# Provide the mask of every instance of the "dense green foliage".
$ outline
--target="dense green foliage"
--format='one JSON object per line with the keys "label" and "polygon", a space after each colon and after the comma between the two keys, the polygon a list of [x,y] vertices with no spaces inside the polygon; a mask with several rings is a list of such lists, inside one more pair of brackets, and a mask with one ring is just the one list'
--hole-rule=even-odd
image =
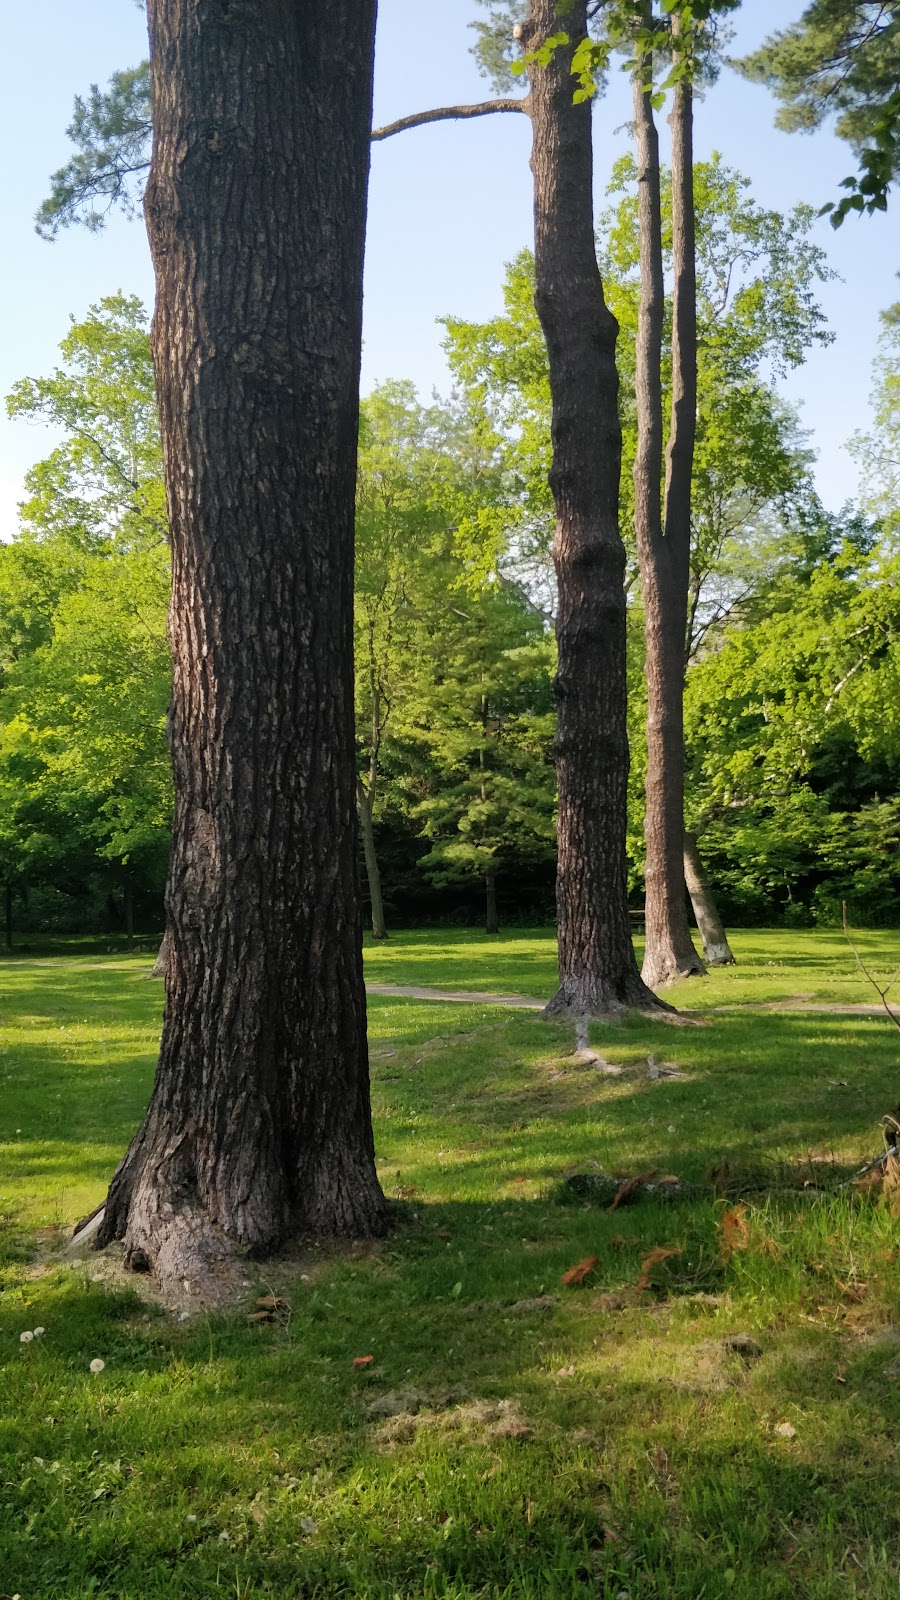
{"label": "dense green foliage", "polygon": [[[11,412],[53,422],[64,441],[30,473],[20,538],[0,550],[0,873],[20,897],[15,921],[26,926],[121,926],[128,895],[150,927],[159,927],[172,796],[164,727],[170,680],[165,628],[169,562],[153,382],[144,312],[136,302],[113,296],[72,327],[62,347],[63,365],[50,379],[19,383],[9,400]],[[478,557],[478,528],[492,526],[504,496],[496,465],[467,412],[458,406],[421,407],[410,385],[392,384],[372,395],[364,408],[360,453],[356,627],[359,772],[375,803],[380,841],[386,850],[388,907],[442,908],[431,885],[460,885],[443,903],[449,909],[470,907],[487,870],[499,874],[501,901],[513,899],[515,874],[532,874],[531,909],[547,912],[552,892],[553,822],[551,651],[543,620],[525,596],[489,576]]]}
{"label": "dense green foliage", "polygon": [[138,301],[117,296],[105,300],[71,328],[62,345],[63,364],[51,378],[18,383],[8,402],[11,414],[45,420],[62,433],[62,442],[29,473],[19,539],[0,548],[0,871],[23,895],[30,894],[32,919],[85,925],[109,914],[108,899],[138,897],[139,908],[157,925],[168,847],[171,789],[164,730],[170,676],[164,629],[168,591],[168,555],[156,409],[145,315]]}
{"label": "dense green foliage", "polygon": [[[804,206],[784,216],[757,205],[744,180],[717,157],[697,167],[700,383],[688,640],[688,811],[729,919],[833,920],[846,898],[858,920],[896,918],[899,745],[896,684],[897,318],[887,315],[870,432],[851,441],[866,482],[862,512],[829,519],[811,490],[809,444],[779,391],[780,378],[829,337],[815,294],[829,272]],[[357,738],[360,803],[371,811],[388,920],[477,918],[488,877],[496,879],[502,916],[525,920],[550,914],[554,867],[552,503],[549,492],[549,394],[545,352],[534,307],[532,257],[524,252],[507,269],[504,313],[485,326],[447,319],[447,349],[461,395],[424,407],[408,383],[385,384],[364,402],[358,494],[356,598]],[[165,620],[168,556],[153,385],[144,315],[137,302],[112,296],[70,329],[54,376],[18,384],[8,402],[13,413],[52,421],[63,440],[30,474],[19,539],[0,549],[0,873],[16,890],[19,927],[121,928],[130,900],[148,929],[160,925],[171,797],[164,729],[168,684]],[[630,540],[635,423],[633,384],[638,258],[634,163],[627,157],[616,167],[600,229],[603,274],[618,321],[625,453],[620,515]],[[641,611],[633,575],[629,585],[632,773],[629,833],[633,894],[641,897],[644,692]],[[671,251],[668,176],[663,174],[664,248]],[[662,378],[669,385],[669,320]]]}

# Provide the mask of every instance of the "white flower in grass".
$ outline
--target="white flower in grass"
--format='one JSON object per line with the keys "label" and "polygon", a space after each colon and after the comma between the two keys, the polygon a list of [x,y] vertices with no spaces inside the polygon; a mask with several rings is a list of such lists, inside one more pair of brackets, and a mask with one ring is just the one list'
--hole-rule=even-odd
{"label": "white flower in grass", "polygon": [[100,1358],[94,1358],[89,1365],[89,1370],[94,1374],[98,1374],[104,1370],[105,1366],[105,1362]]}
{"label": "white flower in grass", "polygon": [[39,1338],[43,1336],[45,1332],[44,1327],[40,1326],[33,1329],[33,1334],[34,1338]]}
{"label": "white flower in grass", "polygon": [[25,1343],[31,1342],[34,1336],[32,1331],[23,1331],[20,1335],[20,1342]]}

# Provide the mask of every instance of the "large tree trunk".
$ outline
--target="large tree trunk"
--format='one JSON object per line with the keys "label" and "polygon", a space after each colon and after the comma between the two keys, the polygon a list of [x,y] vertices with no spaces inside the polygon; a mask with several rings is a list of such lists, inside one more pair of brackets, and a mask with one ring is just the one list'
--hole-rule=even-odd
{"label": "large tree trunk", "polygon": [[691,534],[691,488],[696,400],[696,307],[689,85],[678,83],[673,118],[673,221],[675,268],[673,348],[673,406],[666,469],[665,522],[661,503],[663,443],[661,360],[665,299],[663,267],[658,137],[653,112],[649,60],[640,60],[633,80],[637,151],[641,289],[636,359],[638,445],[635,463],[635,530],[644,605],[648,707],[645,831],[646,850],[645,887],[646,941],[642,977],[653,988],[705,970],[691,943],[683,867],[684,734],[683,729],[683,683]]}
{"label": "large tree trunk", "polygon": [[127,1263],[191,1281],[242,1247],[264,1253],[298,1227],[347,1236],[380,1231],[386,1210],[374,1167],[356,871],[352,616],[353,536],[363,255],[375,0],[334,0],[327,6],[268,0],[209,6],[201,0],[149,0],[155,150],[145,204],[159,291],[153,329],[173,554],[171,743],[176,796],[166,921],[171,945],[161,1052],[149,1112],[111,1184],[98,1244],[124,1237]]}
{"label": "large tree trunk", "polygon": [[530,53],[555,33],[566,32],[571,42],[555,51],[548,66],[533,70],[531,97],[535,225],[536,307],[547,344],[552,405],[553,462],[550,477],[556,512],[554,559],[558,583],[557,639],[558,913],[560,986],[547,1011],[552,1014],[585,1016],[660,1005],[641,980],[634,957],[626,895],[626,797],[629,760],[626,725],[625,554],[617,520],[622,448],[615,353],[618,326],[604,301],[593,233],[591,103],[573,104],[572,52],[586,31],[586,0],[533,0],[521,42]]}
{"label": "large tree trunk", "polygon": [[373,824],[372,805],[362,785],[357,783],[357,799],[360,830],[362,837],[369,895],[372,938],[378,941],[388,940],[388,935],[384,914],[380,872],[375,844]]}
{"label": "large tree trunk", "polygon": [[686,831],[684,846],[684,872],[686,884],[703,944],[705,960],[711,965],[722,966],[735,964],[735,959],[729,945],[727,935],[706,877],[695,834]]}

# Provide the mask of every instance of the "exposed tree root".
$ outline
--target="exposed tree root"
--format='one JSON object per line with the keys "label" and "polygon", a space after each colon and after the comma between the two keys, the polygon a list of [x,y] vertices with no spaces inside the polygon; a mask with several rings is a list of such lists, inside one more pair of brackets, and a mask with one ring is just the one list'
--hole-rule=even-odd
{"label": "exposed tree root", "polygon": [[633,980],[623,985],[621,990],[606,981],[588,980],[576,983],[569,981],[561,985],[544,1009],[542,1015],[548,1019],[583,1020],[620,1019],[629,1013],[637,1013],[650,1017],[660,1017],[674,1014],[675,1009],[660,999],[636,976]]}

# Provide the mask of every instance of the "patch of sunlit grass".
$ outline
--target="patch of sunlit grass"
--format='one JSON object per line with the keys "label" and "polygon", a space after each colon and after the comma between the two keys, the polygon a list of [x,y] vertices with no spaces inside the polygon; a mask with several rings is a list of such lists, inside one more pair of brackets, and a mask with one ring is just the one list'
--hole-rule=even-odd
{"label": "patch of sunlit grass", "polygon": [[[302,1259],[248,1268],[247,1308],[274,1288],[291,1309],[273,1325],[250,1326],[245,1315],[176,1319],[99,1275],[96,1257],[70,1267],[33,1263],[35,1225],[51,1229],[96,1205],[149,1095],[162,996],[143,962],[5,965],[0,971],[5,1004],[0,1083],[0,1591],[53,1600],[170,1600],[216,1595],[381,1600],[661,1600],[886,1600],[897,1595],[898,1252],[896,1220],[879,1204],[834,1191],[834,1182],[877,1145],[877,1118],[896,1101],[896,1046],[889,1026],[867,1016],[719,1011],[696,1029],[637,1019],[590,1029],[593,1049],[622,1073],[610,1077],[574,1058],[571,1029],[497,1007],[372,997],[370,1019],[378,1171],[402,1218],[395,1235],[377,1246],[306,1250]],[[537,935],[503,941],[460,937],[452,970],[419,938],[391,943],[390,981],[472,988],[525,990],[529,962],[553,960]],[[764,1003],[782,996],[789,937],[830,1000],[843,994],[843,955],[828,935],[747,935],[740,968],[714,976],[702,994]],[[693,1201],[606,1209],[559,1197],[567,1172],[600,1168],[609,1173],[672,1172],[700,1186]],[[722,1163],[756,1187],[721,1200],[703,1182]],[[563,1289],[563,1272],[596,1256],[582,1288]],[[682,1077],[652,1078],[647,1059],[675,1062]],[[874,957],[891,939],[872,935]]]}

